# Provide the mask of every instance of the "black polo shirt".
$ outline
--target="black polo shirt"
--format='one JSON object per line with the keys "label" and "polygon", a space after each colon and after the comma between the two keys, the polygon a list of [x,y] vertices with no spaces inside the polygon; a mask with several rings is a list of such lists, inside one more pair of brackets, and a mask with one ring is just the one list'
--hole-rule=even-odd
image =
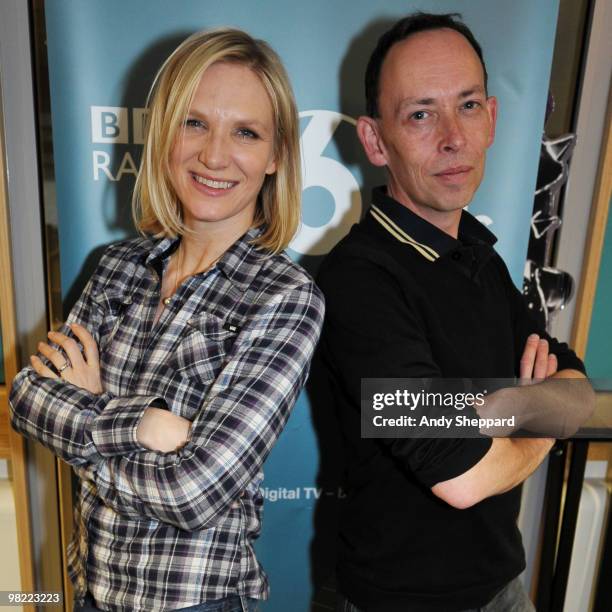
{"label": "black polo shirt", "polygon": [[532,318],[503,261],[493,248],[495,236],[466,211],[462,213],[457,241],[389,197],[382,188],[374,190],[373,203],[365,217],[330,253],[320,269],[318,282],[326,297],[326,320],[319,351],[330,384],[343,437],[346,499],[342,502],[339,536],[338,589],[360,608],[369,611],[463,610],[484,605],[526,566],[517,522],[521,487],[487,499],[466,510],[457,510],[430,493],[432,485],[464,473],[484,456],[492,443],[486,439],[373,440],[360,438],[360,378],[427,377],[513,377],[519,375],[519,362],[528,334],[535,332],[547,338],[561,368],[583,369],[582,363],[568,347],[548,337]]}

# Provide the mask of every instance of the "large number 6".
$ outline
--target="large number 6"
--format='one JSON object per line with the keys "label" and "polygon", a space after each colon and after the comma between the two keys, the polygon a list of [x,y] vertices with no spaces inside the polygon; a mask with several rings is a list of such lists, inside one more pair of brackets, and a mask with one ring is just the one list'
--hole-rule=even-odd
{"label": "large number 6", "polygon": [[360,187],[353,175],[343,164],[331,158],[323,156],[323,152],[331,140],[335,131],[343,120],[355,126],[356,122],[352,117],[332,111],[322,110],[302,111],[299,117],[312,117],[302,135],[301,142],[303,155],[302,160],[303,190],[315,186],[324,188],[331,193],[334,201],[334,212],[330,221],[322,227],[311,227],[303,222],[298,233],[290,244],[291,248],[301,254],[316,255],[324,255],[345,235],[353,224],[359,221],[362,201]]}

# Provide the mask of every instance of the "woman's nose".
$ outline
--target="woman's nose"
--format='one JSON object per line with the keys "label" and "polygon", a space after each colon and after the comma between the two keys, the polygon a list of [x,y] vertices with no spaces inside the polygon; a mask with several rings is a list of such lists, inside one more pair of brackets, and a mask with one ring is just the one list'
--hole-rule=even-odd
{"label": "woman's nose", "polygon": [[220,134],[210,133],[203,140],[200,151],[198,155],[198,160],[210,169],[217,169],[226,167],[228,165],[230,156],[230,144],[224,136]]}

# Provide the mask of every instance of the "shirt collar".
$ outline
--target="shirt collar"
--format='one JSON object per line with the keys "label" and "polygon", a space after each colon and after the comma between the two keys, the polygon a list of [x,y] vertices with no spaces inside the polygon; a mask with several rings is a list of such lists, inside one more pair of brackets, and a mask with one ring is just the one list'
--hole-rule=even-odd
{"label": "shirt collar", "polygon": [[[259,270],[262,260],[268,256],[267,252],[252,243],[262,233],[263,227],[250,229],[240,238],[228,248],[216,264],[220,271],[225,276],[242,291],[246,290]],[[165,237],[157,240],[149,250],[144,254],[146,264],[156,268],[161,266],[162,261],[176,251],[180,243],[180,237]]]}
{"label": "shirt collar", "polygon": [[472,215],[463,209],[460,221],[458,239],[453,238],[386,194],[386,187],[378,187],[373,190],[372,203],[369,213],[389,234],[402,243],[409,245],[429,261],[433,261],[465,244],[486,244],[492,246],[497,240],[496,236],[491,232]]}

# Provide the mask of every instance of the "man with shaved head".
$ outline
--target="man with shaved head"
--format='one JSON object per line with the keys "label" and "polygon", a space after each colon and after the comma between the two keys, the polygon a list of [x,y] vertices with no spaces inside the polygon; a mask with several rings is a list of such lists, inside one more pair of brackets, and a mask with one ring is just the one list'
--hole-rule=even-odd
{"label": "man with shaved head", "polygon": [[[388,612],[489,610],[493,611],[525,611],[534,609],[518,577],[526,565],[517,524],[522,484],[546,456],[554,438],[368,439],[360,437],[360,387],[362,378],[584,378],[584,365],[567,346],[552,339],[531,317],[502,260],[493,248],[496,237],[465,210],[482,181],[487,150],[494,140],[498,101],[488,94],[486,70],[481,47],[458,15],[413,14],[399,21],[379,39],[366,70],[366,115],[358,119],[357,132],[371,164],[387,168],[387,185],[374,190],[368,213],[326,258],[318,278],[328,306],[320,353],[330,381],[343,438],[346,498],[342,501],[339,532],[338,610]],[[581,418],[589,415],[593,399],[588,393],[571,398],[584,407]],[[549,385],[552,407],[563,404],[554,385],[547,381],[526,388]],[[562,418],[576,408],[562,405]]]}

